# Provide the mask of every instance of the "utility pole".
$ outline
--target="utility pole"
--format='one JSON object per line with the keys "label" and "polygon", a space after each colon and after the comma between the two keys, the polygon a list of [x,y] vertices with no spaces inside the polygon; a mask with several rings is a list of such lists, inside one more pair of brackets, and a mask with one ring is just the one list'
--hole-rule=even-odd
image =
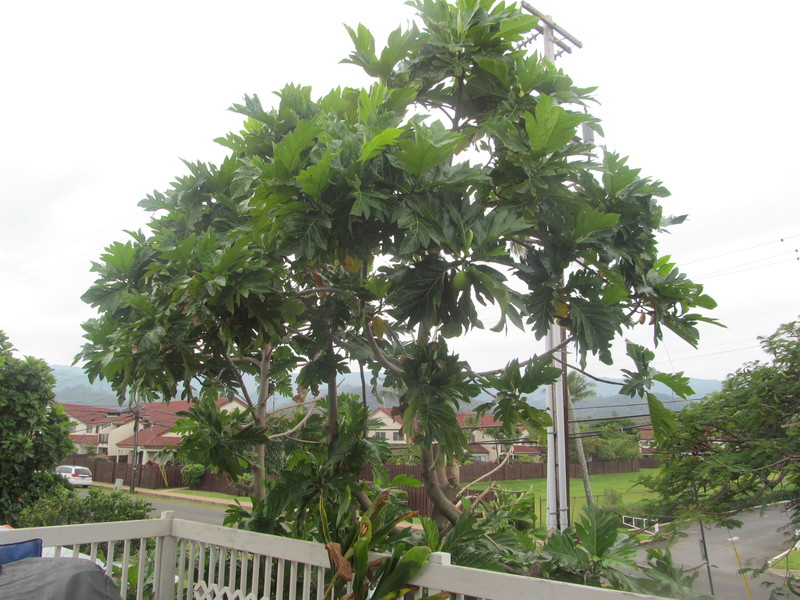
{"label": "utility pole", "polygon": [[[570,516],[569,501],[569,470],[568,465],[569,415],[567,385],[566,348],[562,347],[559,351],[561,361],[554,360],[553,364],[563,369],[560,381],[549,386],[546,390],[546,405],[553,422],[547,429],[547,525],[549,530],[565,530],[569,525]],[[552,63],[564,52],[571,53],[573,47],[582,48],[582,43],[559,26],[548,17],[524,1],[520,4],[523,9],[539,18],[539,23],[535,28],[536,33],[524,43],[526,45],[541,37],[543,41],[543,52],[545,59]],[[553,353],[554,349],[565,340],[564,330],[553,322],[546,337],[546,351]]]}

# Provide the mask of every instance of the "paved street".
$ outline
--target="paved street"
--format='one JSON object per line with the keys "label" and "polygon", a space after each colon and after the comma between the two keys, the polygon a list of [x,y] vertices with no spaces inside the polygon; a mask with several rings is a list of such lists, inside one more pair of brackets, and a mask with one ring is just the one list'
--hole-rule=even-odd
{"label": "paved street", "polygon": [[154,508],[151,514],[155,517],[160,516],[161,512],[169,510],[175,511],[177,517],[184,519],[213,524],[222,525],[225,514],[225,506],[218,506],[171,501],[167,499],[143,496],[141,497],[152,504]]}
{"label": "paved street", "polygon": [[[788,522],[787,514],[779,507],[770,507],[764,514],[754,511],[740,516],[744,524],[740,529],[705,528],[710,562],[713,566],[711,570],[715,595],[722,600],[749,600],[748,592],[739,570],[734,544],[745,567],[761,567],[766,560],[775,556],[787,547],[787,540],[779,529]],[[673,557],[685,567],[694,567],[702,563],[699,526],[695,524],[688,532],[688,537],[675,541],[671,547]],[[768,600],[771,591],[761,585],[762,581],[780,582],[780,578],[768,573],[755,580],[750,576],[746,576],[754,600]],[[710,591],[707,570],[703,566],[695,583],[697,589],[706,592]]]}

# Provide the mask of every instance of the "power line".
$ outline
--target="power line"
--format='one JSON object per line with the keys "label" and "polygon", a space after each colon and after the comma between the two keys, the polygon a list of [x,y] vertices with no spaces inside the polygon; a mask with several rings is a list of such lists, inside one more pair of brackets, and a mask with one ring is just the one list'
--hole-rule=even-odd
{"label": "power line", "polygon": [[13,265],[1,268],[0,271],[1,272],[14,268],[20,265],[28,263],[49,255],[62,249],[90,238],[96,234],[100,233],[141,214],[147,212],[146,210],[141,210],[134,214],[121,219],[81,237],[68,242],[22,261],[16,261]]}
{"label": "power line", "polygon": [[[698,276],[698,279],[705,279],[723,274],[727,271],[739,272],[746,269],[739,268],[751,265],[756,265],[759,263],[779,257],[800,253],[800,250],[796,249],[783,252],[751,261],[739,264],[733,267],[727,267]],[[779,261],[765,265],[759,265],[761,268],[775,264],[780,264],[785,261]],[[800,258],[795,257],[796,260],[800,260]]]}
{"label": "power line", "polygon": [[773,244],[783,242],[786,240],[800,237],[800,234],[793,234],[795,235],[788,236],[774,240],[735,250],[711,256],[680,263],[683,266],[726,256]]}

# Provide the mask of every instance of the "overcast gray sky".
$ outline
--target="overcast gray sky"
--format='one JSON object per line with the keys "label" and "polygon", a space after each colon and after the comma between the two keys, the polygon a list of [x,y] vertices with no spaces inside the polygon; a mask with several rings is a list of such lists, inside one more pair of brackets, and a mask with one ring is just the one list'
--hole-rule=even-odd
{"label": "overcast gray sky", "polygon": [[[225,152],[211,140],[239,127],[241,118],[225,109],[248,93],[258,93],[265,104],[271,103],[271,92],[290,82],[312,85],[317,97],[336,85],[366,85],[368,81],[355,66],[337,64],[350,51],[350,40],[341,24],[365,23],[379,39],[412,17],[413,11],[399,0],[363,0],[284,2],[239,0],[209,1],[65,2],[31,0],[4,4],[0,11],[0,51],[3,55],[0,102],[0,325],[22,354],[37,356],[53,364],[70,364],[82,344],[80,324],[93,314],[79,299],[94,279],[88,268],[105,246],[147,222],[136,202],[185,171],[180,159],[219,161]],[[800,91],[794,27],[800,18],[800,3],[772,0],[753,4],[733,1],[677,2],[538,0],[530,2],[583,42],[584,48],[557,60],[580,86],[595,85],[608,148],[630,156],[629,164],[664,182],[674,195],[664,202],[668,214],[689,214],[689,221],[663,238],[662,247],[721,304],[715,315],[729,328],[705,328],[698,351],[670,337],[660,348],[657,366],[663,370],[682,370],[693,377],[722,378],[744,362],[761,356],[755,340],[800,315],[800,200],[796,180],[800,126],[790,106]],[[527,357],[540,346],[517,334],[459,346],[477,368],[493,368],[515,355]],[[614,371],[602,366],[597,372],[610,377]]]}

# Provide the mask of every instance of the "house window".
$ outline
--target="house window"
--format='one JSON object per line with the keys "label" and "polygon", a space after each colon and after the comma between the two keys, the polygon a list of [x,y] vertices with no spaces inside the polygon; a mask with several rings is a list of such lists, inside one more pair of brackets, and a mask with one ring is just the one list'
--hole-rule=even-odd
{"label": "house window", "polygon": [[386,439],[386,432],[382,431],[374,431],[372,437],[382,439]]}
{"label": "house window", "polygon": [[103,444],[107,444],[108,440],[109,434],[99,434],[98,439],[98,443]]}
{"label": "house window", "polygon": [[394,431],[393,434],[393,441],[398,442],[403,440],[402,435],[400,431]]}

